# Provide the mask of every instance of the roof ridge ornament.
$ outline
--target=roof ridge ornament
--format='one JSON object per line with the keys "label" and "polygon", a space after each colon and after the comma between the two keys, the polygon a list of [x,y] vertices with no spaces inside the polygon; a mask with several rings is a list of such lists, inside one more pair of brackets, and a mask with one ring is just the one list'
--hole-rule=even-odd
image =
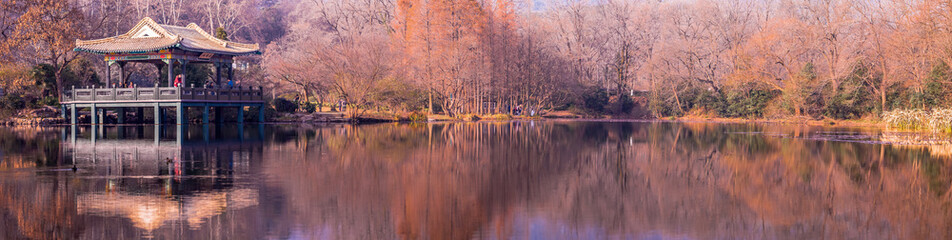
{"label": "roof ridge ornament", "polygon": [[220,39],[208,33],[195,23],[194,22],[189,24],[185,27],[195,30],[203,36],[214,41],[223,47],[228,47],[228,41]]}

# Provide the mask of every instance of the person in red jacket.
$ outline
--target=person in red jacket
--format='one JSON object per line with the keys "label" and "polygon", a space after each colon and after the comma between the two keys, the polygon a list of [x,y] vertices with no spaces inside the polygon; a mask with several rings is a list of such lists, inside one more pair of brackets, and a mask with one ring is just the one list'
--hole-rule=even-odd
{"label": "person in red jacket", "polygon": [[182,81],[182,75],[180,74],[178,75],[177,75],[174,81],[174,87],[181,87]]}

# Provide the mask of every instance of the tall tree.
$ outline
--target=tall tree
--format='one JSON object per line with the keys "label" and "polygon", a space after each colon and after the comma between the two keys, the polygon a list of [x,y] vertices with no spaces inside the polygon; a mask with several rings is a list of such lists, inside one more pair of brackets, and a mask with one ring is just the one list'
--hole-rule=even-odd
{"label": "tall tree", "polygon": [[17,19],[12,32],[3,44],[2,49],[12,50],[16,48],[19,55],[15,58],[36,59],[36,63],[43,63],[50,64],[53,68],[56,80],[55,92],[59,93],[64,89],[62,75],[67,66],[79,56],[73,49],[75,40],[82,38],[87,30],[81,24],[85,23],[84,15],[67,1],[57,0],[29,0],[24,2],[24,11]]}

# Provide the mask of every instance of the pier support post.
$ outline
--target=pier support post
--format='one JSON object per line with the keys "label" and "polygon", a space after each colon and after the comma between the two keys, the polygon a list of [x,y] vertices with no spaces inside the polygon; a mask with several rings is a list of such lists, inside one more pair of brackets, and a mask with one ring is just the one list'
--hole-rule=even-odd
{"label": "pier support post", "polygon": [[98,110],[95,104],[91,104],[90,113],[90,120],[92,125],[94,125],[98,124]]}
{"label": "pier support post", "polygon": [[160,108],[158,103],[157,102],[154,106],[154,124],[156,125],[160,125],[162,122],[162,117],[163,119],[161,108]]}
{"label": "pier support post", "polygon": [[265,120],[265,115],[264,117],[265,110],[264,112],[265,108],[263,104],[258,106],[258,121],[259,123],[263,123]]}
{"label": "pier support post", "polygon": [[239,108],[238,106],[237,121],[239,123],[243,123],[244,119],[244,106],[240,106]]}
{"label": "pier support post", "polygon": [[239,123],[238,126],[238,131],[239,141],[243,142],[244,138],[244,124]]}
{"label": "pier support post", "polygon": [[124,124],[125,122],[126,112],[126,108],[122,107],[121,106],[118,110],[117,119],[117,123],[120,124]]}
{"label": "pier support post", "polygon": [[161,128],[162,126],[157,124],[157,125],[154,126],[154,136],[153,134],[154,142],[155,146],[158,146],[160,141],[161,133]]}
{"label": "pier support post", "polygon": [[223,107],[215,107],[215,117],[217,122],[220,123],[224,123],[224,111]]}
{"label": "pier support post", "polygon": [[75,104],[69,104],[70,106],[70,120],[72,125],[76,125],[77,123],[77,117],[76,108]]}
{"label": "pier support post", "polygon": [[206,124],[202,126],[203,135],[203,139],[206,144],[210,142],[210,126]]}
{"label": "pier support post", "polygon": [[98,132],[97,130],[97,126],[93,125],[94,126],[91,126],[90,136],[90,140],[94,145],[96,142]]}
{"label": "pier support post", "polygon": [[210,107],[206,104],[203,108],[202,123],[204,124],[208,124],[209,122],[209,113]]}
{"label": "pier support post", "polygon": [[178,103],[175,107],[176,107],[176,124],[181,125],[185,123],[185,116],[186,118],[185,108],[182,103]]}
{"label": "pier support post", "polygon": [[140,107],[136,107],[136,117],[139,123],[143,123],[145,122],[144,117],[144,108]]}

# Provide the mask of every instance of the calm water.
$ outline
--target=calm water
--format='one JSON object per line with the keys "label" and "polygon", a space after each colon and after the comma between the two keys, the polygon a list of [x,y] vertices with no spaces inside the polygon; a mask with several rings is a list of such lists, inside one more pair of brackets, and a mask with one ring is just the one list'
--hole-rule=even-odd
{"label": "calm water", "polygon": [[859,129],[841,129],[798,126],[688,123],[555,122],[528,122],[287,126],[260,125],[165,128],[144,127],[12,128],[0,129],[0,239],[125,239],[134,238],[181,239],[948,239],[952,238],[952,150],[948,145],[920,146],[898,144],[914,139],[946,141],[942,138]]}

